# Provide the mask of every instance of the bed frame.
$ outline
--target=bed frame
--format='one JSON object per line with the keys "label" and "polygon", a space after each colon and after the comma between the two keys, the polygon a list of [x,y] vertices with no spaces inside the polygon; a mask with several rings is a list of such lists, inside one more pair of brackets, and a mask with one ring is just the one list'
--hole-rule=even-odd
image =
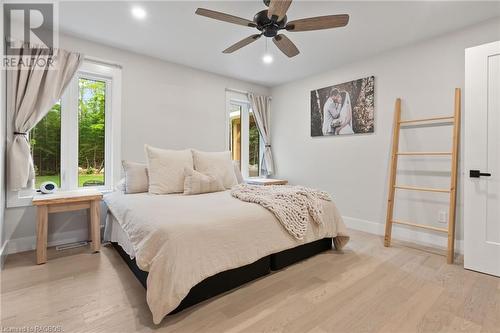
{"label": "bed frame", "polygon": [[[261,258],[253,263],[237,268],[221,272],[205,279],[193,287],[176,309],[168,314],[173,314],[183,310],[191,306],[245,284],[260,277],[267,275],[272,271],[280,270],[292,264],[328,250],[332,249],[332,238],[326,238],[305,244]],[[143,286],[147,288],[147,280],[148,272],[143,271],[137,266],[135,258],[131,259],[118,243],[112,241],[112,244]]]}

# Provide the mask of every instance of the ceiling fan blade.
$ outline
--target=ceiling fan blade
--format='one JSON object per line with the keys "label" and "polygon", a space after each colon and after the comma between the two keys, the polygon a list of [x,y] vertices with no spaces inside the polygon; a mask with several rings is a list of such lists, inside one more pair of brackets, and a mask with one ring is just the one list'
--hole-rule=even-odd
{"label": "ceiling fan blade", "polygon": [[252,21],[232,15],[220,12],[202,8],[199,8],[194,12],[198,15],[222,21],[240,25],[251,27],[256,27],[256,24]]}
{"label": "ceiling fan blade", "polygon": [[232,53],[245,46],[257,40],[261,37],[261,34],[254,34],[232,45],[228,48],[223,51],[223,53]]}
{"label": "ceiling fan blade", "polygon": [[274,43],[283,53],[289,57],[293,57],[299,54],[300,52],[293,42],[284,35],[283,34],[279,34],[272,39]]}
{"label": "ceiling fan blade", "polygon": [[268,17],[270,20],[273,16],[277,17],[276,21],[278,22],[282,20],[285,17],[286,13],[290,6],[292,2],[292,0],[271,0],[268,9]]}
{"label": "ceiling fan blade", "polygon": [[333,15],[314,17],[296,20],[289,22],[286,26],[286,30],[293,32],[300,31],[306,31],[328,29],[333,28],[342,27],[347,25],[349,21],[349,15],[345,14],[341,14],[339,15]]}

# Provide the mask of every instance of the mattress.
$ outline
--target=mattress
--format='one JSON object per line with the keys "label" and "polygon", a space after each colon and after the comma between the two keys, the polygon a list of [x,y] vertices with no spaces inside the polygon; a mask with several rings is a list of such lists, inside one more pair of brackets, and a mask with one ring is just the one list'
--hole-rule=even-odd
{"label": "mattress", "polygon": [[141,270],[149,272],[147,280],[147,302],[153,315],[153,320],[157,325],[164,316],[176,308],[192,287],[207,278],[221,272],[250,264],[266,256],[323,238],[333,238],[336,248],[342,247],[349,239],[340,214],[332,201],[322,201],[323,214],[321,226],[310,221],[307,232],[303,240],[298,241],[287,232],[272,213],[260,205],[241,201],[231,196],[230,191],[187,196],[181,194],[167,195],[155,195],[146,193],[130,194],[115,192],[105,195],[104,199],[112,216],[108,216],[108,220],[106,233],[109,240],[118,242],[130,256],[135,256],[137,265]]}

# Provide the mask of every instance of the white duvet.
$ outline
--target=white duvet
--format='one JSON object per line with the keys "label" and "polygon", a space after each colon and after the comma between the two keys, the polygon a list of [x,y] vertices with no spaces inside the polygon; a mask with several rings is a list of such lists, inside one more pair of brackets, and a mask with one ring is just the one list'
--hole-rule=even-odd
{"label": "white duvet", "polygon": [[180,195],[124,194],[118,191],[105,195],[104,199],[110,211],[127,234],[134,249],[139,268],[149,272],[147,283],[147,301],[153,316],[154,323],[159,324],[164,316],[176,308],[192,287],[208,277],[223,271],[249,264],[265,256],[325,237],[335,237],[334,244],[337,249],[342,248],[349,239],[345,226],[337,209],[332,202],[323,201],[323,224],[309,223],[307,232],[303,240],[299,241],[295,239],[287,232],[270,211],[257,204],[244,202],[232,197],[229,191],[189,196]]}

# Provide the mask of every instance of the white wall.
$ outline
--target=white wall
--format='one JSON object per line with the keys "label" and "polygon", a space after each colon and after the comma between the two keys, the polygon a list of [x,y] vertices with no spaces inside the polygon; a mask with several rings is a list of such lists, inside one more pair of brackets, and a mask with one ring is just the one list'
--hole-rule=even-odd
{"label": "white wall", "polygon": [[[118,63],[123,66],[122,75],[122,159],[144,161],[143,147],[145,143],[160,147],[177,149],[191,147],[203,150],[224,150],[226,141],[225,114],[225,88],[231,88],[265,94],[269,94],[268,88],[198,70],[83,40],[61,35],[59,43],[62,48],[81,52],[85,55]],[[5,236],[9,241],[8,248],[9,252],[31,249],[34,245],[35,225],[35,208],[7,208],[6,213]],[[83,212],[57,214],[49,218],[49,244],[57,244],[86,239],[87,231],[85,222],[87,213]]]}
{"label": "white wall", "polygon": [[[6,118],[5,107],[6,109],[5,98],[5,72],[1,70],[0,75],[0,190],[0,258],[0,267],[2,267],[5,258],[4,251],[6,243],[5,230],[5,223],[4,219],[5,211],[5,190],[4,192],[5,184],[4,176],[5,174],[5,123]],[[1,45],[0,50],[1,54],[3,55],[3,42],[0,42]]]}
{"label": "white wall", "polygon": [[[6,243],[4,229],[5,225],[4,221],[5,205],[4,177],[5,171],[5,126],[6,114],[5,110],[6,106],[6,101],[5,97],[6,93],[5,84],[5,71],[1,70],[0,73],[0,267],[3,267],[4,257],[4,250]],[[4,40],[0,41],[0,56],[3,57],[4,49]],[[0,25],[0,36],[3,36],[3,25]],[[0,11],[0,14],[3,18],[3,7]]]}
{"label": "white wall", "polygon": [[[394,101],[398,97],[402,98],[402,118],[413,118],[437,115],[453,115],[454,87],[464,88],[464,48],[500,39],[500,22],[495,20],[408,47],[391,51],[372,58],[287,84],[272,89],[272,140],[277,167],[277,177],[287,178],[293,183],[304,184],[330,191],[348,226],[372,232],[381,233],[385,222],[390,150],[393,120]],[[376,120],[374,134],[337,137],[310,137],[310,91],[316,89],[364,77],[375,75],[375,94]],[[444,227],[437,222],[438,212],[447,208],[448,196],[444,194],[426,193],[401,193],[397,196],[395,216],[401,219]],[[408,158],[401,158],[399,178],[399,183],[425,185],[439,187],[449,187],[449,158]],[[401,137],[401,150],[451,150],[451,127],[433,127],[429,129],[405,129]],[[398,238],[444,246],[446,240],[438,234],[417,233],[401,227],[396,230],[394,235]],[[461,241],[463,235],[461,194],[459,190],[457,237]]]}

